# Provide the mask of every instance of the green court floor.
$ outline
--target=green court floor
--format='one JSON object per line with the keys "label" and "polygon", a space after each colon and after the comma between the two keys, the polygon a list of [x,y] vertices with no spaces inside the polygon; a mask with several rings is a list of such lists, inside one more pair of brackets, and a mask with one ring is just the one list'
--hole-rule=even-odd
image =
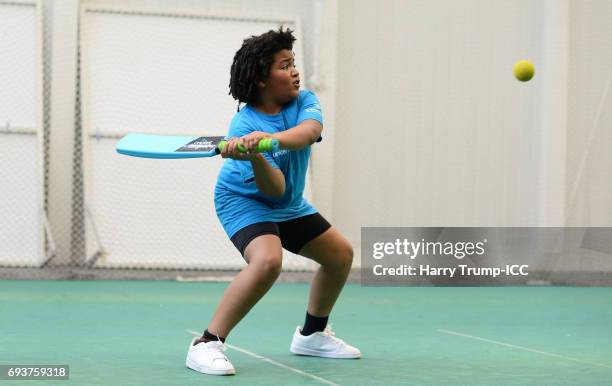
{"label": "green court floor", "polygon": [[4,385],[58,385],[66,383],[77,385],[197,385],[237,384],[254,385],[330,385],[610,385],[612,381],[612,288],[542,287],[453,288],[437,287],[374,288],[348,284],[331,318],[336,334],[361,349],[364,357],[359,360],[335,360],[294,356],[287,351],[295,326],[303,322],[308,289],[306,284],[277,283],[230,336],[227,343],[235,345],[226,352],[238,371],[234,377],[207,376],[184,368],[185,352],[193,331],[199,332],[205,328],[217,301],[228,283],[153,281],[0,281],[0,364],[70,364],[70,381],[0,381]]}

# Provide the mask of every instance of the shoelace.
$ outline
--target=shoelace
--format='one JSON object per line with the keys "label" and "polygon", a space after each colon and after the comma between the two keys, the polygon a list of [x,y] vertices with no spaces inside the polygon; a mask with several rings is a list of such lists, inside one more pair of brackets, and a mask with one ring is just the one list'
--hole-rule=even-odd
{"label": "shoelace", "polygon": [[214,345],[209,345],[210,341],[208,344],[204,344],[206,349],[214,352],[213,359],[223,359],[227,360],[227,358],[224,354],[224,353],[227,349],[227,347],[224,343],[220,343],[220,341],[216,341]]}
{"label": "shoelace", "polygon": [[337,343],[344,345],[345,343],[342,339],[338,338],[335,336],[335,332],[334,332],[331,327],[332,325],[331,323],[327,325],[323,332],[323,334],[327,336]]}

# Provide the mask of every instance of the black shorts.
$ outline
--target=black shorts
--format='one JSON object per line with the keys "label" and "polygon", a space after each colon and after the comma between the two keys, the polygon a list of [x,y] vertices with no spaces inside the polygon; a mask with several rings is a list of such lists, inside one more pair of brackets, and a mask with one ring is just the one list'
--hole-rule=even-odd
{"label": "black shorts", "polygon": [[243,256],[246,247],[255,237],[267,234],[273,234],[279,236],[283,248],[293,253],[297,254],[305,244],[317,237],[330,228],[331,224],[319,213],[312,214],[281,222],[260,222],[249,225],[241,229],[230,238],[233,243]]}

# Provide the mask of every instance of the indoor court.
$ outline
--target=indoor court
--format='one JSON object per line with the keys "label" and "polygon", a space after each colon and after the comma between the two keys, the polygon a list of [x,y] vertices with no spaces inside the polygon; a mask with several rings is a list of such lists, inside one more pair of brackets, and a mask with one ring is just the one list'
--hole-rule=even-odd
{"label": "indoor court", "polygon": [[[0,288],[3,340],[0,352],[1,358],[18,358],[21,363],[70,363],[70,383],[80,385],[163,385],[232,384],[267,385],[271,383],[289,385],[396,385],[606,385],[612,373],[612,336],[608,328],[612,323],[612,290],[604,287],[455,287],[379,288],[348,285],[332,321],[335,330],[346,338],[359,343],[364,354],[361,359],[342,361],[292,355],[288,349],[292,331],[301,320],[308,285],[292,283],[277,283],[232,334],[228,352],[237,368],[236,377],[212,377],[185,369],[183,359],[189,340],[195,333],[199,335],[226,283],[155,281],[1,281]],[[37,381],[5,382],[7,384],[41,384]]]}
{"label": "indoor court", "polygon": [[[438,385],[595,386],[612,384],[612,37],[612,0],[0,0],[0,385]],[[30,369],[68,365],[68,379],[35,378]]]}

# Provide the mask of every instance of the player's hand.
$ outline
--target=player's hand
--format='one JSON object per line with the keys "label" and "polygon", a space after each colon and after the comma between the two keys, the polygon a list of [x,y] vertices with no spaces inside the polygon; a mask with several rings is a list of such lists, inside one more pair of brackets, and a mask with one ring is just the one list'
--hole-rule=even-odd
{"label": "player's hand", "polygon": [[253,151],[256,149],[259,142],[261,139],[272,137],[271,134],[264,132],[259,131],[255,131],[241,137],[240,139],[242,140],[245,147],[250,150]]}
{"label": "player's hand", "polygon": [[246,147],[243,142],[241,138],[230,138],[227,142],[220,154],[224,158],[229,158],[237,160],[251,160],[259,156],[259,154],[254,152],[241,152],[238,147],[239,143]]}

